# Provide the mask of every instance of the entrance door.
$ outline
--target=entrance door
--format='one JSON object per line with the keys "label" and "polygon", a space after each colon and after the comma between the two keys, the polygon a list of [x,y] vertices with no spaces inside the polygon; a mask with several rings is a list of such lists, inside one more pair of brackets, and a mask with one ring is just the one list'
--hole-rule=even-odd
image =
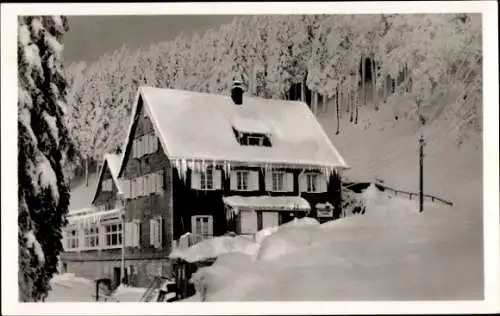
{"label": "entrance door", "polygon": [[113,280],[114,288],[115,288],[120,285],[121,281],[121,268],[119,267],[114,267],[113,270]]}
{"label": "entrance door", "polygon": [[280,217],[279,224],[281,225],[287,223],[291,221],[295,218],[295,214],[292,212],[282,212],[280,213]]}
{"label": "entrance door", "polygon": [[274,227],[279,225],[279,219],[278,212],[262,212],[262,228],[267,228]]}

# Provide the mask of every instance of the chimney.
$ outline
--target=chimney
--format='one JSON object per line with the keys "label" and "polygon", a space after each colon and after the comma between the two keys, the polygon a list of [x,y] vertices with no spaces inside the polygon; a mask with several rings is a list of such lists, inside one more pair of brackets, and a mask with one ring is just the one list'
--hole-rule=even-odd
{"label": "chimney", "polygon": [[240,80],[235,78],[233,81],[231,91],[231,97],[233,101],[236,105],[241,105],[243,102],[243,88],[242,84]]}

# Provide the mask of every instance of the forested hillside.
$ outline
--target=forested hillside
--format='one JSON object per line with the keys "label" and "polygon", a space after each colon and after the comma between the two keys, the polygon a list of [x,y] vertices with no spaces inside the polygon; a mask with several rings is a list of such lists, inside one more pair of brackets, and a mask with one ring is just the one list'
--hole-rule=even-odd
{"label": "forested hillside", "polygon": [[83,63],[72,64],[67,70],[68,84],[68,125],[82,158],[90,161],[100,159],[104,153],[117,150],[121,147],[129,122],[129,116],[138,85],[146,85],[215,93],[228,93],[233,75],[240,74],[249,95],[267,98],[304,99],[316,114],[333,113],[336,135],[344,132],[339,117],[347,115],[349,124],[357,124],[362,120],[360,108],[392,109],[394,120],[419,120],[424,124],[445,118],[457,126],[455,137],[460,137],[469,132],[481,132],[482,86],[482,39],[481,18],[480,14],[383,15],[317,15],[247,16],[236,19],[231,23],[192,37],[180,36],[171,41],[159,43],[133,51],[124,47],[101,57],[97,62],[87,65]]}

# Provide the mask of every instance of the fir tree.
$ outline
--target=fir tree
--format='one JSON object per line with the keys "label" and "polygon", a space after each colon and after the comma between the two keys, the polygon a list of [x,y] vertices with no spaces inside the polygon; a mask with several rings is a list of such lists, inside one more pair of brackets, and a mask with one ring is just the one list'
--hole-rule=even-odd
{"label": "fir tree", "polygon": [[19,300],[24,302],[35,301],[43,301],[47,296],[50,289],[49,281],[57,271],[58,257],[62,250],[62,238],[61,229],[66,223],[69,200],[69,189],[64,177],[63,166],[73,155],[73,149],[65,123],[65,97],[66,83],[61,65],[62,41],[63,34],[69,29],[66,17],[30,16],[22,16],[18,22],[18,75],[19,86],[18,95],[18,176],[19,180],[18,193],[19,204],[18,215],[19,277]]}

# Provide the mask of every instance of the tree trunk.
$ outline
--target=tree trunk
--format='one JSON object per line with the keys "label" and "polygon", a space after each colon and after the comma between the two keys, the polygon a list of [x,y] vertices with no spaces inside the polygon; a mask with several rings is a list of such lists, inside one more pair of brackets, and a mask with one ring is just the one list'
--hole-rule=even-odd
{"label": "tree trunk", "polygon": [[336,90],[336,107],[337,125],[337,129],[336,134],[337,136],[340,132],[340,125],[339,108],[339,92],[338,85],[337,83]]}
{"label": "tree trunk", "polygon": [[317,115],[318,103],[318,92],[316,91],[314,91],[313,94],[314,97],[313,98],[312,104],[313,114],[316,115]]}
{"label": "tree trunk", "polygon": [[301,85],[301,100],[302,102],[306,102],[306,94],[305,83],[304,85],[305,77],[303,81],[302,81],[300,85]]}
{"label": "tree trunk", "polygon": [[85,160],[85,177],[86,185],[88,188],[89,182],[89,169],[88,171],[89,167],[88,160],[90,158],[86,157]]}
{"label": "tree trunk", "polygon": [[366,94],[366,82],[365,84],[366,76],[366,68],[365,70],[366,65],[364,57],[362,57],[362,63],[361,67],[362,71],[362,88],[363,102],[363,106],[366,106],[367,101]]}
{"label": "tree trunk", "polygon": [[373,96],[373,101],[376,112],[377,111],[379,110],[377,94],[377,87],[376,83],[377,77],[377,73],[376,63],[373,57],[372,60],[372,78]]}
{"label": "tree trunk", "polygon": [[354,119],[353,114],[354,116],[354,108],[353,110],[354,104],[353,100],[354,98],[354,92],[351,90],[349,93],[349,104],[350,118],[350,122],[352,123]]}

